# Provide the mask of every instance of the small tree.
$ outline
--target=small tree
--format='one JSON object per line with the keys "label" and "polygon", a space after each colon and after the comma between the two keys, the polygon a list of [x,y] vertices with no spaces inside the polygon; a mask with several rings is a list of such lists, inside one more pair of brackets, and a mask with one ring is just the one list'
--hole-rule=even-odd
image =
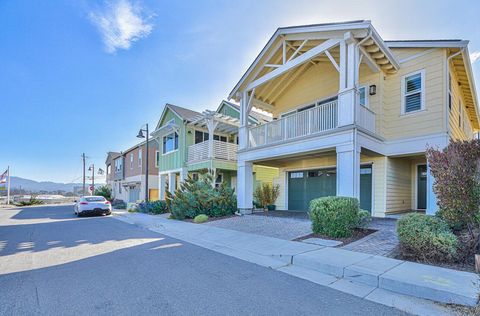
{"label": "small tree", "polygon": [[113,200],[112,199],[112,193],[110,188],[106,185],[103,186],[98,188],[94,190],[94,195],[101,196],[102,196],[109,201]]}
{"label": "small tree", "polygon": [[254,199],[255,197],[257,203],[261,205],[264,209],[269,205],[273,205],[279,196],[280,192],[280,187],[278,184],[274,185],[272,185],[268,183],[262,183],[262,185],[258,186],[254,192]]}

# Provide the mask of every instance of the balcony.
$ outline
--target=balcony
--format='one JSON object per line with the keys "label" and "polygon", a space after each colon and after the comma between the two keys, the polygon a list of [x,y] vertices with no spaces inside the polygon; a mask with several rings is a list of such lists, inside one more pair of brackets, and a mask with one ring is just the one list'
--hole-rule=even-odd
{"label": "balcony", "polygon": [[217,159],[236,162],[237,156],[238,145],[233,143],[229,143],[216,140],[212,140],[212,152],[210,155],[210,141],[206,141],[196,144],[192,145],[188,147],[188,162],[196,162],[203,161],[209,159]]}
{"label": "balcony", "polygon": [[[248,144],[249,148],[253,148],[297,139],[302,137],[335,130],[338,126],[338,101],[337,100],[314,107],[313,108],[296,113],[265,124],[249,128],[249,140]],[[356,113],[356,121],[357,125],[371,132],[375,133],[375,114],[369,109],[363,106],[358,106]]]}

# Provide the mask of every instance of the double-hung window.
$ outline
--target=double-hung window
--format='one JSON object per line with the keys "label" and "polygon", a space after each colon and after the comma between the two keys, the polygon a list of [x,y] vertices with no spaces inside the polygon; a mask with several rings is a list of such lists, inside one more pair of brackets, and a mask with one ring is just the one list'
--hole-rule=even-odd
{"label": "double-hung window", "polygon": [[163,137],[163,154],[165,154],[174,151],[178,149],[178,134],[175,132],[172,133],[167,135]]}
{"label": "double-hung window", "polygon": [[407,75],[402,78],[402,114],[406,114],[422,110],[425,108],[424,102],[425,88],[425,74],[424,70],[422,70],[417,72]]}
{"label": "double-hung window", "polygon": [[134,159],[133,154],[132,152],[130,155],[130,169],[133,169],[133,163]]}
{"label": "double-hung window", "polygon": [[158,150],[156,151],[155,152],[156,161],[155,159],[155,165],[158,169],[159,165],[160,159],[160,153]]}

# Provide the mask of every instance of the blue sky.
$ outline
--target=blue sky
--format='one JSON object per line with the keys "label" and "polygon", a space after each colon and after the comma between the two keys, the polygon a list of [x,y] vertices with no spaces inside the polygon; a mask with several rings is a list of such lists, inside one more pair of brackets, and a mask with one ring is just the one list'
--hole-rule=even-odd
{"label": "blue sky", "polygon": [[152,0],[70,1],[16,1],[0,1],[0,113],[2,120],[2,132],[0,136],[0,169],[11,166],[13,175],[32,179],[66,182],[81,180],[81,153],[85,152],[90,158],[88,162],[103,166],[106,152],[110,150],[121,150],[137,143],[135,136],[140,126],[147,122],[154,127],[166,102],[188,107],[200,111],[206,108],[215,109],[227,95],[278,26],[283,26],[364,19],[370,19],[384,39],[462,38],[470,40],[470,52],[479,60],[473,65],[477,83],[480,79],[480,26],[480,3],[473,1],[441,1],[403,1],[396,6],[394,1],[248,1],[156,1]]}

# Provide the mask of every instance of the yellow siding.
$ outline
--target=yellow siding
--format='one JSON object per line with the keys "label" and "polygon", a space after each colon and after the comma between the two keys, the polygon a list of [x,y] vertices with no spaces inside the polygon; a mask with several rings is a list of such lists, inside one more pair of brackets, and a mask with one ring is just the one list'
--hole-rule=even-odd
{"label": "yellow siding", "polygon": [[404,158],[387,158],[386,179],[386,212],[391,213],[409,210],[412,208],[412,183],[411,160]]}
{"label": "yellow siding", "polygon": [[[384,114],[383,118],[385,127],[383,130],[383,135],[387,140],[421,136],[438,133],[446,131],[444,115],[444,101],[445,85],[444,81],[445,61],[445,49],[437,49],[427,54],[401,64],[401,67],[397,74],[387,76],[383,84]],[[425,70],[425,110],[420,112],[405,115],[401,115],[401,87],[402,77],[411,73],[422,69]],[[408,49],[404,52],[398,52],[403,49],[393,49],[397,54],[412,55],[412,50]]]}
{"label": "yellow siding", "polygon": [[[452,101],[451,110],[449,110],[449,127],[450,135],[453,140],[464,140],[471,139],[473,135],[472,127],[470,121],[468,117],[467,110],[465,106],[465,100],[460,88],[455,72],[450,69],[451,81],[451,89]],[[461,124],[459,124],[459,115],[461,118]]]}

